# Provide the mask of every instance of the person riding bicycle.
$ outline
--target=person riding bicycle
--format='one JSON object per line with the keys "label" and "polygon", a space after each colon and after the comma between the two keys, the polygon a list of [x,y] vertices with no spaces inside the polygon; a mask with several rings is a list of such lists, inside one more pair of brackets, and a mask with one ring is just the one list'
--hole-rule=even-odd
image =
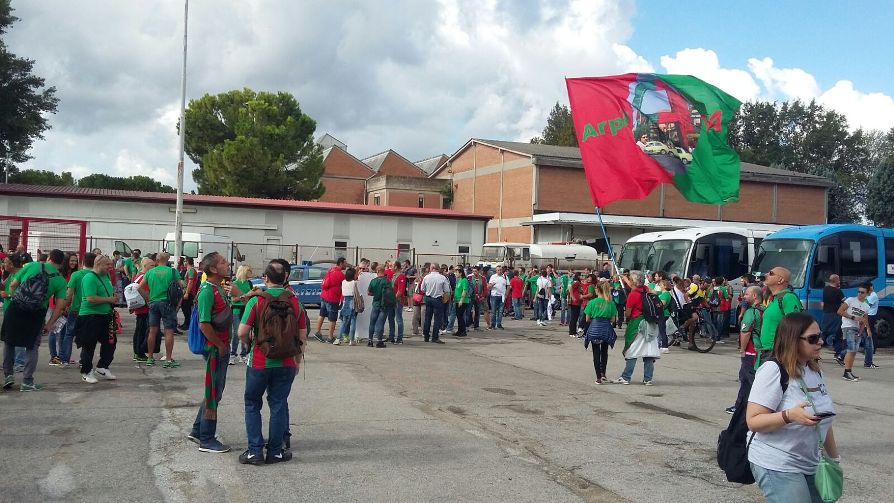
{"label": "person riding bicycle", "polygon": [[699,297],[691,298],[688,292],[689,289],[688,280],[675,276],[672,297],[674,302],[676,322],[679,328],[687,332],[689,345],[688,349],[692,350],[696,349],[694,341],[695,331],[699,318],[697,311],[702,301]]}

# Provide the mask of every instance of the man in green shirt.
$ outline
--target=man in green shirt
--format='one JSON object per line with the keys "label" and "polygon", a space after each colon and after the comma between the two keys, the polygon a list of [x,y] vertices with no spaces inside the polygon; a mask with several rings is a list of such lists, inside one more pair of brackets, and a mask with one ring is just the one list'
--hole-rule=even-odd
{"label": "man in green shirt", "polygon": [[131,255],[131,256],[124,259],[122,266],[123,270],[121,272],[125,274],[129,279],[133,279],[139,271],[139,265],[141,262],[141,250],[137,249],[133,249]]}
{"label": "man in green shirt", "polygon": [[87,272],[94,267],[96,255],[90,252],[84,254],[83,266],[76,271],[73,272],[69,279],[66,296],[71,302],[62,345],[60,352],[60,358],[62,366],[66,367],[70,364],[72,348],[78,316],[83,295],[81,287],[82,279]]}
{"label": "man in green shirt", "polygon": [[[113,306],[117,300],[109,275],[112,263],[108,257],[102,256],[95,259],[93,269],[87,271],[82,277],[80,288],[82,296],[78,313],[80,326],[79,339],[81,345],[80,368],[82,378],[86,383],[95,384],[98,380],[97,375],[105,379],[113,380],[117,379],[108,369],[114,357],[116,341],[108,335]],[[95,368],[92,366],[96,345],[100,345],[100,358]]]}
{"label": "man in green shirt", "polygon": [[379,265],[376,269],[377,277],[370,282],[368,289],[368,295],[373,297],[370,320],[368,344],[369,348],[373,346],[373,336],[377,337],[376,348],[385,348],[386,346],[383,340],[384,334],[384,325],[386,321],[390,319],[393,324],[395,299],[393,283],[384,275],[384,265]]}
{"label": "man in green shirt", "polygon": [[774,267],[766,275],[765,285],[771,293],[769,301],[764,311],[760,334],[760,348],[756,348],[757,356],[756,369],[769,355],[773,350],[776,329],[783,316],[793,312],[799,312],[803,310],[800,299],[789,289],[790,271],[782,267]]}
{"label": "man in green shirt", "polygon": [[165,344],[166,360],[164,364],[164,368],[175,368],[181,365],[171,357],[174,344],[174,330],[177,324],[177,318],[176,313],[179,305],[172,305],[168,299],[168,290],[172,282],[181,280],[175,269],[167,265],[171,255],[165,252],[159,252],[156,257],[157,266],[147,271],[140,284],[140,292],[147,301],[149,308],[149,315],[148,319],[149,329],[147,344],[150,353],[146,361],[146,366],[153,366],[155,362],[155,342],[163,321]]}
{"label": "man in green shirt", "polygon": [[[47,263],[32,262],[24,265],[13,278],[9,289],[12,300],[5,314],[0,332],[0,338],[4,343],[3,369],[5,377],[4,389],[9,389],[15,384],[14,373],[14,355],[16,346],[26,347],[23,382],[20,386],[21,391],[39,391],[43,386],[34,382],[33,376],[37,366],[38,352],[42,335],[48,333],[67,306],[66,281],[58,272],[66,258],[61,250],[55,249],[50,252]],[[35,311],[24,308],[15,300],[16,290],[31,278],[40,274],[43,269],[49,277],[47,292],[41,308]],[[55,298],[55,308],[49,320],[44,323],[50,298]]]}

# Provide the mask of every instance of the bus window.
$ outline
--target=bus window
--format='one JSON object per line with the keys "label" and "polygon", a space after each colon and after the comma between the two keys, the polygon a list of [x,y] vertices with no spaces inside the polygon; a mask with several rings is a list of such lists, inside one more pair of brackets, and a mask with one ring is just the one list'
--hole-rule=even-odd
{"label": "bus window", "polygon": [[885,263],[886,273],[887,277],[894,277],[894,238],[885,238]]}
{"label": "bus window", "polygon": [[839,236],[832,236],[823,239],[818,242],[811,269],[809,286],[813,288],[823,288],[831,275],[840,270],[839,262],[840,250]]}
{"label": "bus window", "polygon": [[734,279],[740,277],[748,272],[747,238],[738,234],[726,233],[708,235],[697,240],[691,260],[689,274],[697,274],[703,277],[709,277],[722,276],[727,279]]}
{"label": "bus window", "polygon": [[871,281],[878,276],[878,265],[877,242],[875,236],[854,232],[840,233],[840,274],[843,287],[855,287],[864,282]]}
{"label": "bus window", "polygon": [[528,247],[524,247],[523,249],[522,247],[522,260],[525,261],[529,261],[530,259],[530,250]]}

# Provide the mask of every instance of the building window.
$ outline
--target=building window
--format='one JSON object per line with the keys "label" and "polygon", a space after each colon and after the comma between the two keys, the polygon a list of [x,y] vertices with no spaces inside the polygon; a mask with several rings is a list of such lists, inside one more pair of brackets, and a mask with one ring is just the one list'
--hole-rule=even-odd
{"label": "building window", "polygon": [[424,195],[423,193],[419,193],[418,196],[418,208],[424,208]]}
{"label": "building window", "polygon": [[374,194],[373,199],[373,203],[375,206],[379,206],[381,205],[381,201],[380,194]]}
{"label": "building window", "polygon": [[410,247],[410,243],[399,243],[397,249],[397,255],[396,260],[400,261],[411,260]]}
{"label": "building window", "polygon": [[466,245],[462,245],[458,246],[458,253],[461,254],[469,254],[470,252],[470,247]]}
{"label": "building window", "polygon": [[334,241],[334,255],[333,257],[336,261],[338,258],[347,258],[347,249],[348,245],[347,241]]}

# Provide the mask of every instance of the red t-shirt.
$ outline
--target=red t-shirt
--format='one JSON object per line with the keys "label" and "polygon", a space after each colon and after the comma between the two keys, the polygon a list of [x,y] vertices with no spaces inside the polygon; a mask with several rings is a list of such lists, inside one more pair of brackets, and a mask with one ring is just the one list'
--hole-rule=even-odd
{"label": "red t-shirt", "polygon": [[[288,357],[281,359],[268,359],[262,351],[256,351],[252,348],[249,367],[257,369],[284,367],[296,367],[295,357]],[[251,307],[243,316],[241,322],[247,325],[254,327],[257,319],[263,306],[264,299],[261,297],[255,297],[255,302],[249,301]],[[291,302],[295,311],[298,315],[298,329],[307,329],[306,321],[306,317],[300,303],[296,297],[292,297]]]}
{"label": "red t-shirt", "polygon": [[513,299],[518,298],[522,298],[524,293],[524,283],[519,276],[515,275],[510,281],[511,291],[511,296]]}
{"label": "red t-shirt", "polygon": [[581,303],[581,281],[575,281],[570,285],[569,292],[570,304],[578,307]]}
{"label": "red t-shirt", "polygon": [[[392,282],[395,295],[398,299],[402,299],[406,293],[406,284],[407,280],[405,274],[401,273],[393,278]],[[387,270],[386,275],[387,277]]]}
{"label": "red t-shirt", "polygon": [[389,268],[387,268],[384,270],[384,274],[389,280],[393,280],[394,272],[394,270]]}
{"label": "red t-shirt", "polygon": [[642,315],[643,305],[643,294],[648,292],[647,287],[643,286],[643,287],[635,289],[629,293],[627,298],[626,307],[631,310],[631,319]]}
{"label": "red t-shirt", "polygon": [[343,272],[338,266],[334,266],[327,272],[322,285],[321,296],[322,300],[332,303],[340,303],[342,299],[342,293],[341,289],[342,281],[346,278]]}

